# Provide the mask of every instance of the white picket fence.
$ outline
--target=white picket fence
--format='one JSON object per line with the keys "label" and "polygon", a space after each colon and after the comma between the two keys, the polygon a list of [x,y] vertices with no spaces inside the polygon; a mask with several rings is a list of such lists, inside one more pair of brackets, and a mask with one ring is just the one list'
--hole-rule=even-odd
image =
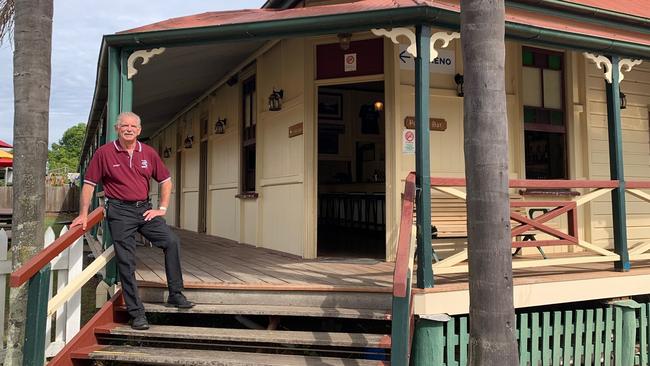
{"label": "white picket fence", "polygon": [[[52,316],[54,320],[54,329],[52,329],[52,318],[46,323],[46,345],[45,353],[46,357],[51,357],[57,354],[79,331],[81,318],[81,291],[79,290],[65,304],[58,308]],[[51,267],[49,299],[56,294],[53,289],[59,290],[63,288],[83,271],[83,237],[80,238],[61,254],[51,261]],[[11,272],[11,260],[7,259],[8,240],[4,230],[0,228],[0,299],[5,299],[7,294],[6,289],[6,278]],[[53,229],[49,226],[44,235],[45,248],[56,240],[56,236]],[[5,301],[0,301],[0,330],[5,330],[4,317],[5,311],[4,307]],[[68,231],[68,227],[62,227],[59,237]],[[56,276],[56,288],[53,284]]]}

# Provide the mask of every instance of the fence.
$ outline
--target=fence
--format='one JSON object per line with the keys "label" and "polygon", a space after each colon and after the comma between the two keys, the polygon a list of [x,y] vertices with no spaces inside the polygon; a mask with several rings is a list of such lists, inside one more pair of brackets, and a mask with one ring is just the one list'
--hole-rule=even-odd
{"label": "fence", "polygon": [[[51,357],[57,354],[79,331],[81,318],[81,291],[77,291],[70,300],[57,309],[52,315],[54,319],[54,329],[51,321],[46,322],[46,334],[45,357]],[[51,262],[51,269],[54,274],[50,277],[49,298],[56,294],[55,292],[63,288],[82,272],[83,262],[83,236],[75,242]],[[5,327],[4,320],[7,277],[12,271],[11,260],[7,260],[8,241],[6,232],[0,228],[0,300],[0,329],[4,334]],[[56,238],[54,231],[50,226],[44,234],[45,247],[51,244]],[[59,237],[68,231],[67,227],[62,227]],[[6,345],[2,344],[3,350]]]}
{"label": "fence", "polygon": [[[78,211],[79,195],[79,188],[75,186],[46,186],[46,204],[45,208],[46,212],[74,212]],[[0,208],[12,208],[13,187],[0,187]]]}
{"label": "fence", "polygon": [[[584,309],[575,309],[558,311],[524,312],[517,314],[517,334],[520,366],[573,365],[631,365],[648,366],[650,362],[650,326],[648,317],[650,313],[650,303],[639,304],[630,300]],[[469,350],[469,321],[467,316],[455,316],[446,321],[426,321],[436,337],[433,342],[435,359],[427,364],[433,366],[464,366],[468,364]],[[421,357],[415,349],[413,357]]]}

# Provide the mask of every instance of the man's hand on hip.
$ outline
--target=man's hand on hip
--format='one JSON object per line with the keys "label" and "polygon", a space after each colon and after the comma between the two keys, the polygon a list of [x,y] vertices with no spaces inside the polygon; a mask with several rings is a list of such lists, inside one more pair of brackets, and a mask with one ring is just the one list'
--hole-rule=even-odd
{"label": "man's hand on hip", "polygon": [[150,209],[152,210],[148,210],[143,214],[144,218],[145,221],[149,221],[153,219],[158,216],[163,216],[166,214],[166,210],[156,209]]}

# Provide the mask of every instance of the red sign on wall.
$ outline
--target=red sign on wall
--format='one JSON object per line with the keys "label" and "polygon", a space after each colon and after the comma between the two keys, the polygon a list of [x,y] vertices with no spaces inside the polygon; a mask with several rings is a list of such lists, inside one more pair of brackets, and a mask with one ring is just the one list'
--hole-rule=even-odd
{"label": "red sign on wall", "polygon": [[317,46],[317,68],[316,79],[324,79],[368,75],[383,74],[384,70],[383,53],[383,38],[375,38],[366,40],[354,41],[350,42],[350,47],[346,50],[342,50],[339,43],[327,44]]}

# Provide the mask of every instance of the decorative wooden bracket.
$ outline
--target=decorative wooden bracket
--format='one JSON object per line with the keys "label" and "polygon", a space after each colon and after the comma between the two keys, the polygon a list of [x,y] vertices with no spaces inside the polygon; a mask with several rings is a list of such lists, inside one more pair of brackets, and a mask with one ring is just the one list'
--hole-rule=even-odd
{"label": "decorative wooden bracket", "polygon": [[[584,52],[583,55],[588,59],[593,61],[599,69],[603,69],[603,64],[605,68],[604,71],[604,76],[608,83],[612,84],[612,64],[610,60],[606,57],[602,55],[597,55],[588,52]],[[642,63],[642,60],[621,59],[619,62],[619,76],[620,74],[619,83],[624,80],[624,76],[623,71],[627,72],[631,71],[633,67]]]}
{"label": "decorative wooden bracket", "polygon": [[129,57],[127,63],[128,69],[127,78],[130,79],[138,73],[138,71],[135,67],[135,61],[139,58],[143,59],[141,65],[147,64],[152,57],[161,54],[165,51],[165,47],[160,48],[156,48],[149,50],[141,50],[133,52]]}
{"label": "decorative wooden bracket", "polygon": [[[416,35],[410,28],[399,27],[389,30],[383,29],[371,29],[372,33],[378,36],[384,36],[391,39],[394,44],[399,44],[398,36],[402,36],[408,38],[409,44],[406,51],[414,57],[417,57]],[[460,39],[460,32],[438,32],[433,34],[432,34],[430,42],[430,60],[431,62],[438,57],[438,52],[435,47],[436,41],[444,41],[440,47],[441,48],[446,48],[453,39]]]}

